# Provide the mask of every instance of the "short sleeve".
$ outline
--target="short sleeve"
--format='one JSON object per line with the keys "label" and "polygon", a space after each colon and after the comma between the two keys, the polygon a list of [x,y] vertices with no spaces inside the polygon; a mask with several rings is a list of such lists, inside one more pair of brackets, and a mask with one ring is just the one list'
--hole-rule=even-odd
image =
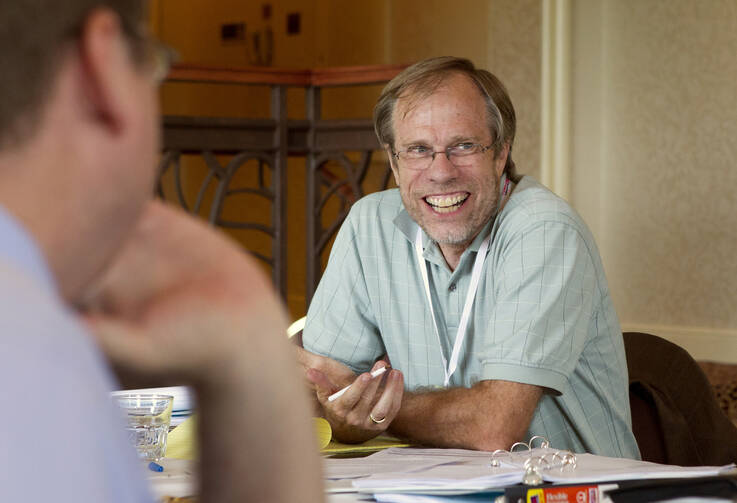
{"label": "short sleeve", "polygon": [[595,322],[595,306],[600,297],[595,270],[586,241],[575,226],[568,223],[553,221],[534,222],[511,236],[491,273],[494,279],[495,301],[489,321],[491,325],[490,336],[485,343],[482,365],[482,377],[486,379],[501,379],[537,385],[562,393],[566,390],[571,375],[587,342],[590,324]]}
{"label": "short sleeve", "polygon": [[379,357],[386,352],[372,311],[360,254],[360,244],[354,221],[357,208],[355,204],[341,228],[333,245],[327,266],[309,308],[303,336],[303,345],[308,351],[330,357],[346,365],[357,373],[367,371]]}

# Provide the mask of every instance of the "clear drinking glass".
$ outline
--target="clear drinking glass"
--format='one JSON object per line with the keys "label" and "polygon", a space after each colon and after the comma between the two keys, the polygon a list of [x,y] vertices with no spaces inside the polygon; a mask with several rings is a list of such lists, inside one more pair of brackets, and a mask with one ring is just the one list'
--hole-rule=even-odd
{"label": "clear drinking glass", "polygon": [[136,448],[139,458],[149,461],[157,461],[165,456],[168,431],[170,426],[173,401],[173,397],[168,395],[116,392],[111,395],[113,400],[124,413],[127,422],[126,426],[129,442]]}

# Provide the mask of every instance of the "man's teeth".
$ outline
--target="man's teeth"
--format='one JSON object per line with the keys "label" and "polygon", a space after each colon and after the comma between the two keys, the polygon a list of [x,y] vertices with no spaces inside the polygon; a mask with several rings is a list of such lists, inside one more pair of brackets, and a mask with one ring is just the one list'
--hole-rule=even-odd
{"label": "man's teeth", "polygon": [[435,211],[441,213],[446,213],[454,211],[468,198],[469,194],[462,194],[464,195],[444,196],[426,196],[425,201],[432,206]]}

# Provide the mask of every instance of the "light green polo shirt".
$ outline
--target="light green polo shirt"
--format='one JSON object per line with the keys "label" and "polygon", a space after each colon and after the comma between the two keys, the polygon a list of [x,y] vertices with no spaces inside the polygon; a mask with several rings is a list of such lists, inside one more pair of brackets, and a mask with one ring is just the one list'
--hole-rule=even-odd
{"label": "light green polo shirt", "polygon": [[[529,177],[523,177],[496,219],[491,220],[463,254],[455,271],[450,271],[437,244],[423,234],[424,253],[438,326],[445,356],[449,359],[470,281],[473,264],[482,240],[491,232],[492,237],[456,371],[449,385],[469,387],[480,380],[497,379],[538,385],[547,389],[535,411],[528,434],[546,436],[553,447],[610,456],[640,458],[631,426],[626,362],[620,326],[611,299],[599,254],[591,234],[576,212],[566,202]],[[366,371],[386,352],[393,367],[403,371],[406,390],[443,385],[444,377],[442,358],[413,246],[417,227],[404,208],[397,188],[368,195],[354,204],[335,241],[327,267],[309,309],[303,339],[305,349],[340,360],[357,372]]]}

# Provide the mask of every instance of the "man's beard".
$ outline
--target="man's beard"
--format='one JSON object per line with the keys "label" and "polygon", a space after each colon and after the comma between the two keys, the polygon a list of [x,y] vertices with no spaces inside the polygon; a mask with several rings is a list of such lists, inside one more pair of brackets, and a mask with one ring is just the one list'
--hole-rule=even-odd
{"label": "man's beard", "polygon": [[[410,211],[410,215],[429,237],[440,245],[459,246],[470,244],[490,219],[494,218],[497,212],[500,197],[499,190],[499,184],[498,181],[489,188],[493,196],[487,203],[485,207],[476,209],[475,213],[470,214],[468,219],[456,226],[449,229],[444,226],[439,229],[433,229],[432,223],[428,224],[425,217],[427,216],[423,211],[418,208],[417,215],[413,215],[414,211]],[[452,189],[441,188],[437,190],[440,192],[451,192]],[[419,205],[426,204],[424,201],[416,204]],[[432,218],[428,216],[428,221]]]}

